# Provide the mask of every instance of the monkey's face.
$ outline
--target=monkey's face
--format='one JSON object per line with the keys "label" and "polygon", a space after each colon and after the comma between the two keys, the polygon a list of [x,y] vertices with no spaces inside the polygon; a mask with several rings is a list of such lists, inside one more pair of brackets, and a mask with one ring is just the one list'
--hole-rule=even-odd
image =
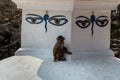
{"label": "monkey's face", "polygon": [[57,37],[57,42],[64,42],[65,38],[64,37],[60,35],[60,36]]}

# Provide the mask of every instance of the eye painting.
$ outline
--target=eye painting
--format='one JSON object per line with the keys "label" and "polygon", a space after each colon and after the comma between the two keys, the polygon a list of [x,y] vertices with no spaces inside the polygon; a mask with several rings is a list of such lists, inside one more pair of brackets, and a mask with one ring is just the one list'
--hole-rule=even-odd
{"label": "eye painting", "polygon": [[94,11],[92,11],[92,15],[88,18],[85,16],[80,16],[76,17],[76,22],[74,22],[78,25],[77,26],[84,29],[90,26],[91,23],[91,36],[93,36],[94,32],[94,27],[95,23],[98,27],[103,27],[107,26],[107,25],[109,22],[108,18],[110,17],[106,16],[100,16],[96,17],[94,14]]}
{"label": "eye painting", "polygon": [[28,17],[26,17],[26,21],[32,24],[39,24],[43,22],[43,18],[41,16],[34,14],[27,14]]}
{"label": "eye painting", "polygon": [[85,28],[89,27],[90,23],[90,21],[87,17],[83,16],[78,16],[76,19],[76,24],[81,28]]}
{"label": "eye painting", "polygon": [[58,15],[50,16],[49,17],[48,10],[46,10],[44,15],[42,16],[35,14],[27,14],[27,17],[25,19],[28,23],[33,24],[39,24],[43,22],[44,22],[45,33],[46,32],[47,33],[48,29],[47,26],[48,28],[48,23],[49,23],[55,26],[61,26],[67,23],[68,22],[68,18],[67,20],[66,16],[62,15]]}
{"label": "eye painting", "polygon": [[48,19],[48,21],[49,23],[56,26],[61,26],[67,23],[68,21],[64,15],[56,15],[51,17]]}
{"label": "eye painting", "polygon": [[107,18],[109,17],[106,16],[100,16],[96,19],[95,23],[100,27],[105,27],[109,22]]}

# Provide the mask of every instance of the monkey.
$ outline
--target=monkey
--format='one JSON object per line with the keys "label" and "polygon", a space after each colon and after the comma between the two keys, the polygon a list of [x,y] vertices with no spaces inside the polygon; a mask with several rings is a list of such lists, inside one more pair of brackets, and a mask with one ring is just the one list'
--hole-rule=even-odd
{"label": "monkey", "polygon": [[63,36],[59,35],[56,39],[57,41],[53,49],[54,62],[61,61],[65,61],[63,49],[64,45],[64,42],[65,38]]}
{"label": "monkey", "polygon": [[68,51],[68,50],[64,45],[63,50],[63,52],[68,54],[72,54],[72,52]]}
{"label": "monkey", "polygon": [[54,62],[61,61],[66,61],[65,54],[65,53],[69,54],[73,54],[72,53],[68,51],[66,47],[64,47],[64,42],[65,38],[61,35],[59,35],[56,39],[57,41],[55,45],[54,46],[53,50]]}

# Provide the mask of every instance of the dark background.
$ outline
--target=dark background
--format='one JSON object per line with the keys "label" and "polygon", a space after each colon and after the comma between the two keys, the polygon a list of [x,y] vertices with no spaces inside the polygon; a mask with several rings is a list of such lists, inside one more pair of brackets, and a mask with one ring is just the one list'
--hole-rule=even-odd
{"label": "dark background", "polygon": [[1,60],[8,57],[13,56],[15,52],[20,46],[20,40],[21,26],[20,28],[21,24],[21,18],[22,10],[16,8],[16,4],[12,2],[10,1],[12,0],[0,0],[0,60]]}

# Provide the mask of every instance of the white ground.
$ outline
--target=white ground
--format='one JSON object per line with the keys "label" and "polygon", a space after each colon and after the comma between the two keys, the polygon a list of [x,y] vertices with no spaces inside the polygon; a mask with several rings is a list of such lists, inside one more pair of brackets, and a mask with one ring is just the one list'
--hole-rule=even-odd
{"label": "white ground", "polygon": [[[17,56],[16,56],[0,61],[0,80],[120,80],[120,60],[116,58],[113,56],[113,52],[109,50],[97,51],[76,52],[75,51],[70,59],[70,55],[68,61],[60,62],[53,62],[53,60],[52,53],[48,50],[33,50],[21,49],[15,54],[20,56]],[[21,57],[20,55],[22,55]],[[28,55],[30,56],[27,56]]]}

